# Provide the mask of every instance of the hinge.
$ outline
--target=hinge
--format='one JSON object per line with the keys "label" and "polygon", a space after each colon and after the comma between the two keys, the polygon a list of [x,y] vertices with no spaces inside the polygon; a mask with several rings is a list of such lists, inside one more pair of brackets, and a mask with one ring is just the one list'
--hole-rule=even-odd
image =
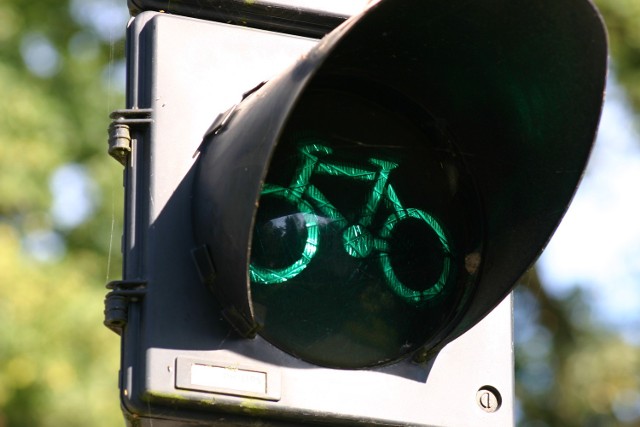
{"label": "hinge", "polygon": [[138,280],[119,280],[108,283],[106,287],[112,291],[105,296],[104,325],[121,336],[124,327],[128,320],[128,310],[130,302],[136,302],[143,298],[146,292],[146,281]]}
{"label": "hinge", "polygon": [[115,159],[124,166],[126,166],[128,156],[131,151],[131,128],[146,126],[152,122],[152,109],[123,109],[113,111],[110,115],[112,121],[109,127],[109,137],[108,141],[109,145],[108,153]]}

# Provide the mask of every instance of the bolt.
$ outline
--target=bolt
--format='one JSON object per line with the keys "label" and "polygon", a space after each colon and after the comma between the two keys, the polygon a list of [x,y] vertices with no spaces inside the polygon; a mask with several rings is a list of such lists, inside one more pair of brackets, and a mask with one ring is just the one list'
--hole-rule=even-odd
{"label": "bolt", "polygon": [[476,401],[480,408],[484,411],[488,413],[492,413],[497,411],[500,407],[502,402],[500,393],[494,387],[488,386],[483,386],[477,391],[476,396]]}

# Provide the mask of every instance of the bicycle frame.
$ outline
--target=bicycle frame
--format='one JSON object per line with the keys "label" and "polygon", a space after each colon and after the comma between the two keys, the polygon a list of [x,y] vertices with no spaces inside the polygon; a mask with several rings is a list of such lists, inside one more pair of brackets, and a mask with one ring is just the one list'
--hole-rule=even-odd
{"label": "bicycle frame", "polygon": [[[303,271],[316,254],[320,239],[317,211],[343,230],[343,243],[346,253],[355,258],[365,258],[375,251],[380,253],[380,259],[383,272],[389,285],[394,292],[403,298],[416,303],[421,303],[441,293],[451,273],[451,250],[448,237],[439,222],[431,215],[420,209],[403,207],[393,187],[388,181],[391,171],[399,165],[389,160],[369,159],[369,163],[377,167],[373,171],[348,165],[323,161],[320,157],[332,154],[332,149],[320,143],[309,143],[299,147],[301,161],[289,187],[265,183],[261,197],[272,196],[281,198],[296,206],[304,217],[307,236],[304,248],[299,259],[291,265],[280,269],[269,269],[250,264],[250,281],[266,284],[282,283],[295,277]],[[441,275],[435,284],[423,291],[414,290],[402,284],[393,269],[389,255],[389,241],[393,229],[399,222],[410,218],[424,221],[438,237],[445,256]],[[355,223],[350,225],[345,217],[310,180],[314,174],[344,177],[374,183],[361,215]],[[374,236],[369,229],[383,199],[392,212],[379,231],[378,236]]]}

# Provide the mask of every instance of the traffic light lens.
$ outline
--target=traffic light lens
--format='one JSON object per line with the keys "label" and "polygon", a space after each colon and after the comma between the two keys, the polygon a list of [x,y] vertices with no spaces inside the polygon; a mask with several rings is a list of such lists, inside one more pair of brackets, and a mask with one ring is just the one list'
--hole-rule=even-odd
{"label": "traffic light lens", "polygon": [[255,316],[265,338],[285,351],[314,364],[339,368],[360,368],[392,362],[434,340],[467,300],[473,289],[475,272],[464,268],[465,256],[481,251],[481,214],[473,186],[450,139],[430,116],[394,93],[380,89],[359,91],[351,85],[322,85],[304,95],[289,119],[276,150],[262,190],[253,233],[249,271]]}

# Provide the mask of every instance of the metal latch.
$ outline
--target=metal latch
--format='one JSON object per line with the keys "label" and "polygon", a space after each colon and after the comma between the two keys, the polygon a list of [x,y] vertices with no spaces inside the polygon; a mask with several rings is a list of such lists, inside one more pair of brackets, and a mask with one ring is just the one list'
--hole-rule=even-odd
{"label": "metal latch", "polygon": [[124,109],[113,111],[110,115],[112,121],[109,127],[109,147],[108,151],[109,155],[115,159],[124,166],[126,166],[127,158],[131,151],[131,128],[146,126],[152,122],[152,109]]}
{"label": "metal latch", "polygon": [[121,335],[124,328],[128,320],[128,310],[130,302],[138,301],[143,298],[146,292],[146,281],[138,280],[119,280],[108,283],[106,287],[111,290],[106,296],[105,300],[104,321],[104,325],[119,335]]}

